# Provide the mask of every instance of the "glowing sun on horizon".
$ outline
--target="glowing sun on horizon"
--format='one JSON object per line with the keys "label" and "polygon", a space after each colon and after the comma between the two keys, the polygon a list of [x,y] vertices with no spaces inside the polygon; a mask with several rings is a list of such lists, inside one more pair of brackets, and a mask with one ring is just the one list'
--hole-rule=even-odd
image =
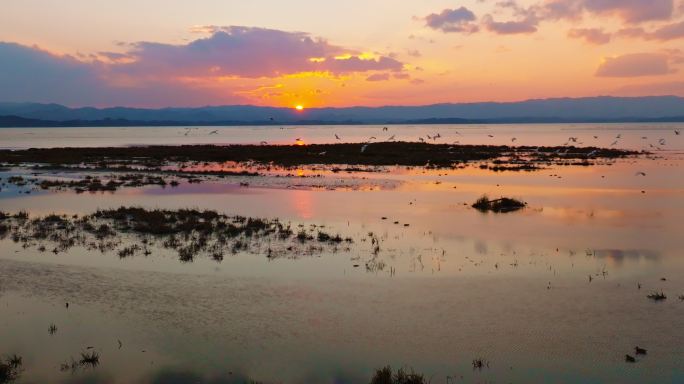
{"label": "glowing sun on horizon", "polygon": [[297,111],[302,111],[304,110],[304,106],[302,105],[296,105],[295,108]]}

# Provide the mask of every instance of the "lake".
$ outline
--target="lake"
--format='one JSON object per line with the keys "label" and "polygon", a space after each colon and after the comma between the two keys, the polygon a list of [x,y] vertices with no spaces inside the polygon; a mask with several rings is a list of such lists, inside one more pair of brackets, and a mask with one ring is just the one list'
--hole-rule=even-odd
{"label": "lake", "polygon": [[[171,250],[153,246],[151,254],[122,258],[114,252],[98,252],[78,246],[54,255],[5,236],[0,241],[0,356],[21,355],[23,363],[19,383],[246,383],[368,383],[375,369],[388,365],[422,373],[434,383],[487,382],[603,383],[684,382],[684,295],[684,178],[684,138],[674,132],[684,130],[684,124],[555,124],[533,125],[351,126],[70,128],[0,129],[0,146],[5,149],[153,145],[228,144],[294,144],[298,138],[303,144],[422,139],[430,143],[547,146],[573,145],[629,149],[650,152],[634,158],[601,161],[592,166],[554,166],[531,172],[496,172],[475,166],[453,169],[386,167],[380,172],[331,172],[304,166],[288,178],[276,172],[248,178],[238,176],[181,184],[176,188],[153,185],[107,192],[44,191],[5,182],[12,176],[30,177],[36,171],[11,167],[1,169],[0,211],[15,213],[25,209],[32,217],[53,213],[81,215],[119,206],[172,209],[189,208],[209,209],[230,215],[278,219],[297,228],[320,228],[355,240],[347,249],[325,249],[314,254],[278,258],[238,251],[219,261],[204,257],[181,263]],[[481,195],[517,197],[528,204],[523,211],[501,214],[479,212],[469,206]],[[98,367],[64,368],[90,350],[99,353]],[[40,171],[38,177],[78,178],[81,173]],[[634,363],[625,363],[625,354],[634,355],[635,345],[649,350]],[[668,299],[656,302],[646,297],[653,292],[664,292]],[[485,366],[474,370],[475,359],[483,359]]]}

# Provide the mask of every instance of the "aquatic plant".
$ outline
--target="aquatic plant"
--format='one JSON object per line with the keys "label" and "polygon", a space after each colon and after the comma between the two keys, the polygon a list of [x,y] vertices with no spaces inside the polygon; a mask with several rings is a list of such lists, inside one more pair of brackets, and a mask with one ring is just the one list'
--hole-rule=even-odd
{"label": "aquatic plant", "polygon": [[21,372],[21,368],[23,364],[23,360],[20,356],[16,355],[11,355],[3,361],[0,361],[0,384],[4,384],[13,382],[19,378]]}
{"label": "aquatic plant", "polygon": [[423,375],[412,372],[414,371],[408,372],[401,367],[395,374],[390,366],[387,366],[377,370],[371,379],[370,384],[425,384],[426,381]]}
{"label": "aquatic plant", "polygon": [[476,358],[478,359],[474,359],[472,362],[473,369],[477,370],[481,370],[484,368],[489,368],[489,361],[486,360],[482,358]]}
{"label": "aquatic plant", "polygon": [[81,356],[80,362],[79,360],[80,365],[85,367],[88,366],[93,368],[98,366],[100,362],[99,360],[100,358],[99,354],[95,351],[88,351],[84,352],[81,352],[80,356]]}
{"label": "aquatic plant", "polygon": [[[180,261],[191,262],[200,254],[221,262],[225,253],[249,252],[262,255],[268,247],[268,257],[307,255],[321,253],[326,248],[314,246],[302,247],[305,243],[315,238],[302,228],[295,236],[289,224],[285,225],[278,220],[224,215],[214,211],[189,209],[171,210],[148,209],[137,207],[121,207],[116,209],[99,210],[89,215],[71,217],[54,214],[28,219],[28,214],[22,213],[7,217],[0,224],[0,235],[9,235],[14,242],[21,243],[24,248],[33,246],[42,252],[47,250],[46,243],[52,243],[52,252],[58,254],[76,246],[101,252],[116,251],[120,258],[132,257],[141,253],[147,256],[151,254],[154,246],[176,251]],[[320,244],[331,247],[331,252],[335,252],[339,243],[346,242],[351,243],[352,239],[319,231],[317,239]]]}
{"label": "aquatic plant", "polygon": [[527,203],[522,201],[510,198],[503,197],[498,199],[490,200],[487,195],[483,195],[471,206],[481,212],[487,212],[504,213],[516,211],[522,209],[526,207]]}
{"label": "aquatic plant", "polygon": [[667,296],[661,291],[659,292],[655,291],[651,293],[646,297],[654,301],[659,301],[666,300],[667,298]]}

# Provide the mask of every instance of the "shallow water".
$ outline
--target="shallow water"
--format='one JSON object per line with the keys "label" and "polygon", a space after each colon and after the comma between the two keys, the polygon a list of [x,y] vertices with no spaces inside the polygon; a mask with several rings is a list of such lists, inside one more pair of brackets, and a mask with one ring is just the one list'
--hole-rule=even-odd
{"label": "shallow water", "polygon": [[[411,137],[439,131],[446,142],[509,143],[512,136],[522,145],[562,145],[570,135],[589,145],[608,145],[621,133],[620,148],[642,149],[664,137],[667,143],[654,156],[608,162],[592,167],[563,167],[532,172],[495,173],[475,167],[453,170],[390,169],[381,173],[323,174],[314,181],[325,188],[307,186],[308,179],[261,176],[244,189],[238,177],[170,188],[151,186],[108,193],[36,192],[27,195],[5,185],[0,193],[0,210],[14,212],[24,209],[35,215],[53,213],[89,213],[99,208],[135,205],[164,208],[200,207],[235,214],[326,226],[327,231],[356,239],[350,252],[325,253],[319,256],[272,260],[251,253],[228,256],[220,263],[204,258],[182,264],[173,254],[157,249],[152,255],[121,259],[115,253],[99,254],[76,248],[65,254],[42,253],[5,239],[0,242],[0,356],[17,353],[25,360],[20,383],[238,383],[246,379],[292,383],[367,383],[374,369],[387,365],[411,367],[436,382],[615,382],[684,382],[684,331],[681,326],[684,304],[677,296],[684,294],[684,239],[681,235],[684,216],[684,173],[682,167],[684,139],[674,134],[672,125],[557,125],[553,126],[469,126],[380,127],[223,128],[218,135],[185,138],[180,128],[125,128],[0,130],[1,147],[143,144],[161,134],[154,143],[201,142],[256,142],[263,140],[286,143],[300,136],[308,142],[329,141],[331,132],[345,132],[344,141],[362,140],[370,133]],[[468,206],[483,193],[523,198],[530,206],[522,212],[501,215],[481,214]],[[99,367],[60,372],[60,365],[91,346],[101,354]],[[636,345],[650,350],[633,365],[623,361]],[[379,254],[374,258],[366,234],[374,232],[382,242]],[[652,290],[664,291],[669,299],[657,303],[645,298]],[[471,360],[485,358],[490,368],[473,370]],[[58,326],[55,335],[48,334],[50,323]],[[0,172],[3,179],[17,171]],[[353,181],[359,188],[343,188]]]}
{"label": "shallow water", "polygon": [[[683,140],[678,140],[673,130],[684,132],[684,123],[617,123],[613,124],[543,124],[451,125],[391,125],[386,127],[377,125],[295,126],[168,127],[76,128],[0,128],[0,148],[18,149],[25,148],[123,146],[142,145],[245,144],[258,144],[263,141],[272,144],[294,144],[298,138],[306,144],[344,142],[387,141],[418,141],[421,137],[428,142],[443,143],[544,146],[564,145],[572,136],[578,139],[573,145],[610,147],[617,140],[616,148],[654,150],[658,147],[669,150],[684,150]],[[665,145],[660,145],[660,139],[665,139]]]}

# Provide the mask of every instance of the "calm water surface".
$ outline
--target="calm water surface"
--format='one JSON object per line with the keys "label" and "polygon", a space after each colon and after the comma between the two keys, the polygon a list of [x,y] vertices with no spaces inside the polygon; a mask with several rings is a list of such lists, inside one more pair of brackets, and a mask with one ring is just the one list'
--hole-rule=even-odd
{"label": "calm water surface", "polygon": [[[371,136],[409,140],[441,133],[437,142],[473,144],[559,145],[576,136],[581,145],[611,146],[653,151],[649,157],[606,162],[593,167],[565,167],[528,173],[496,173],[473,167],[448,171],[393,169],[382,173],[322,174],[321,179],[263,177],[250,180],[250,188],[239,188],[240,177],[169,188],[154,186],[108,193],[36,192],[26,195],[13,186],[1,186],[0,211],[28,210],[33,216],[51,213],[89,213],[99,208],[136,205],[151,208],[208,208],[231,214],[275,218],[294,223],[325,225],[327,230],[358,239],[350,252],[276,260],[253,254],[228,255],[221,263],[200,257],[190,264],[159,248],[152,255],[121,259],[114,253],[100,254],[76,248],[65,254],[42,253],[5,239],[0,242],[0,355],[20,354],[24,362],[20,383],[243,383],[247,378],[272,383],[367,383],[374,369],[386,365],[410,367],[432,379],[432,383],[487,382],[613,383],[684,382],[684,302],[677,297],[684,294],[684,175],[682,168],[684,139],[673,132],[682,125],[596,125],[415,126],[365,127],[240,127],[195,129],[185,136],[186,128],[1,129],[0,146],[7,148],[198,143],[292,143],[297,137],[308,142],[335,142],[335,132],[346,141],[365,141]],[[505,215],[479,214],[468,206],[484,193],[522,198],[530,205],[525,211]],[[59,367],[90,347],[100,353],[99,367],[62,372]],[[381,239],[380,255],[372,257],[370,244],[361,240],[371,231]],[[650,351],[634,365],[623,362],[637,345]],[[669,298],[656,304],[645,297],[653,290],[663,291]],[[471,362],[477,357],[489,361],[489,369],[473,370]],[[0,171],[3,179],[22,170]],[[58,328],[52,336],[47,329],[52,323]]]}

